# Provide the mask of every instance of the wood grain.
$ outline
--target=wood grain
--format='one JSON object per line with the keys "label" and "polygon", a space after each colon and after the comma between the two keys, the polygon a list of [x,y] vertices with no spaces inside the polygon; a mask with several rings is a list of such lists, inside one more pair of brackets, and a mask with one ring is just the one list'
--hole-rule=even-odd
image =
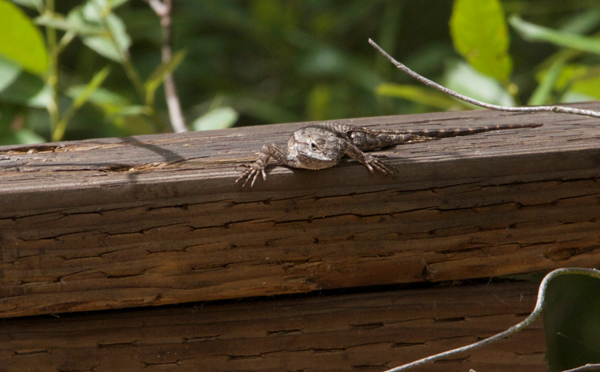
{"label": "wood grain", "polygon": [[[352,124],[390,128],[443,128],[514,123],[545,123],[541,128],[503,131],[397,147],[378,153],[400,171],[394,178],[371,174],[353,160],[323,171],[291,170],[280,166],[269,171],[267,183],[258,182],[253,189],[242,189],[233,182],[243,171],[235,166],[252,162],[263,142],[285,143],[290,133],[305,124],[299,123],[208,132],[106,139],[27,146],[0,147],[0,317],[144,306],[306,292],[328,289],[429,281],[435,282],[529,272],[567,266],[600,267],[600,127],[596,119],[558,114],[523,115],[481,111],[461,112],[348,120]],[[600,109],[599,103],[578,106]]]}
{"label": "wood grain", "polygon": [[[377,372],[436,353],[463,346],[506,329],[523,319],[534,307],[537,285],[530,283],[507,283],[412,290],[403,290],[331,296],[253,301],[133,310],[64,315],[58,318],[46,316],[3,320],[0,330],[0,359],[6,372],[37,371],[149,372],[156,371],[262,371],[266,372],[307,371],[315,372],[336,371]],[[509,338],[474,351],[416,369],[420,371],[467,371],[471,369],[490,372],[540,372],[548,370],[544,358],[544,335],[540,328],[541,322],[536,321],[531,327]]]}

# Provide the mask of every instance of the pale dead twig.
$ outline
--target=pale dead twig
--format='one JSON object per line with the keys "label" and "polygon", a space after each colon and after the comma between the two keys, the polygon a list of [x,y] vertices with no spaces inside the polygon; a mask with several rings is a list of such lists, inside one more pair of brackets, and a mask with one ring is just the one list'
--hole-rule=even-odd
{"label": "pale dead twig", "polygon": [[486,103],[463,95],[434,82],[418,74],[403,64],[397,61],[386,52],[370,38],[368,42],[399,69],[426,85],[434,88],[442,92],[469,103],[489,109],[502,111],[515,112],[550,112],[572,114],[596,117],[600,118],[600,112],[575,108],[560,106],[542,106],[520,107],[512,107],[502,106]]}
{"label": "pale dead twig", "polygon": [[[171,39],[172,33],[171,27],[172,25],[171,13],[172,9],[172,0],[145,0],[154,11],[160,18],[163,32],[163,39],[161,51],[161,57],[162,63],[166,63],[172,59]],[[176,89],[173,74],[169,74],[165,77],[164,84],[165,94],[171,125],[174,131],[178,133],[187,131],[184,120],[178,95]]]}
{"label": "pale dead twig", "polygon": [[593,370],[600,370],[600,364],[587,364],[582,366],[581,366],[571,369],[563,371],[561,372],[579,372]]}

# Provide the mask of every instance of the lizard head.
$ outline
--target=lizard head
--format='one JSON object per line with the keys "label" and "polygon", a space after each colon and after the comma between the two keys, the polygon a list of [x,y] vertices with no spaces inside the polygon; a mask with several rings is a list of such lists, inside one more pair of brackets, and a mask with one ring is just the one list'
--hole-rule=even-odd
{"label": "lizard head", "polygon": [[293,133],[288,143],[288,149],[289,157],[294,159],[303,166],[300,168],[319,169],[327,168],[336,164],[344,153],[339,143],[339,139],[336,135],[318,128],[307,127],[299,130]]}

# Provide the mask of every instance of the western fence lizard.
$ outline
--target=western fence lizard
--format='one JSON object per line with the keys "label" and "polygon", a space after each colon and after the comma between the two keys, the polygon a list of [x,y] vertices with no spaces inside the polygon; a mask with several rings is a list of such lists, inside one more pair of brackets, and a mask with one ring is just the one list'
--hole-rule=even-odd
{"label": "western fence lizard", "polygon": [[294,132],[288,141],[287,148],[273,143],[263,145],[257,159],[244,174],[237,179],[236,183],[244,179],[243,187],[251,180],[250,188],[253,186],[260,173],[266,182],[265,167],[270,164],[283,165],[294,168],[317,170],[332,167],[338,164],[341,158],[346,155],[365,165],[372,174],[376,170],[385,174],[392,174],[394,170],[370,154],[364,153],[370,151],[377,150],[394,145],[429,141],[447,137],[465,136],[489,131],[524,128],[536,128],[543,124],[508,124],[459,129],[391,130],[373,129],[337,123],[324,123],[307,126]]}

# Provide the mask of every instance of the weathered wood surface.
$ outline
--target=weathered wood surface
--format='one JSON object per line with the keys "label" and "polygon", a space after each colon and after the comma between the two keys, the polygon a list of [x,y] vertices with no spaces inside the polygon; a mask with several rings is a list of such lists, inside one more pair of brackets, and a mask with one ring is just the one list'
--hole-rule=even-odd
{"label": "weathered wood surface", "polygon": [[[478,286],[466,286],[280,300],[268,300],[170,308],[166,307],[140,310],[116,311],[64,315],[59,318],[48,317],[5,319],[0,328],[0,369],[7,372],[38,371],[148,372],[157,371],[313,371],[346,371],[377,372],[452,348],[463,346],[506,329],[522,320],[534,307],[537,287],[534,283],[509,283]],[[506,340],[417,369],[421,371],[463,372],[472,369],[489,372],[530,372],[547,370],[544,358],[544,335],[541,329],[541,321],[536,321],[532,326]]]}
{"label": "weathered wood surface", "polygon": [[[5,317],[201,301],[397,283],[455,280],[543,270],[567,266],[600,266],[600,125],[597,119],[553,114],[524,115],[479,111],[349,120],[353,124],[391,128],[463,127],[508,123],[545,123],[541,128],[504,131],[397,147],[381,152],[399,172],[396,177],[370,176],[365,167],[350,160],[329,170],[311,171],[273,168],[266,183],[242,190],[233,181],[243,172],[235,166],[253,161],[263,142],[285,143],[290,133],[304,124],[279,125],[218,131],[0,148],[0,317]],[[598,103],[578,106],[600,109]]]}

